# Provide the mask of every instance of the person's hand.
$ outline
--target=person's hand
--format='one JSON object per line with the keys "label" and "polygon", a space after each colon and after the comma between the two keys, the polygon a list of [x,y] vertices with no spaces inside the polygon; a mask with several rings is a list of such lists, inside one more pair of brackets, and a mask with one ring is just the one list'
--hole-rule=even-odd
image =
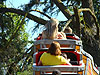
{"label": "person's hand", "polygon": [[68,60],[69,63],[70,61],[70,59],[66,59]]}

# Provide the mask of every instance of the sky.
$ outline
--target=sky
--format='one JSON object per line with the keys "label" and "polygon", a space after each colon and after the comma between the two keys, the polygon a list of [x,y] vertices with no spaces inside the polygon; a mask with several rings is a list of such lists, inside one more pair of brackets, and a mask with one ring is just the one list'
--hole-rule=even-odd
{"label": "sky", "polygon": [[[36,33],[33,33],[32,30],[34,28],[34,25],[35,25],[34,21],[31,20],[30,19],[28,25],[26,26],[26,32],[28,32],[30,36],[29,36],[29,40],[32,40],[35,38],[39,35],[39,33],[41,33],[42,31],[41,31],[41,26],[40,29],[38,31],[36,31]],[[18,9],[22,5],[29,3],[30,0],[8,0],[6,2],[7,7],[9,7],[9,8],[17,8]],[[52,17],[58,19],[60,21],[60,20],[63,21],[63,20],[67,20],[65,17],[60,11],[59,16],[57,17],[55,16]],[[40,14],[35,12],[32,12],[33,15],[35,14],[36,16],[40,17]],[[63,17],[61,18],[61,17]],[[63,18],[63,19],[62,19]]]}

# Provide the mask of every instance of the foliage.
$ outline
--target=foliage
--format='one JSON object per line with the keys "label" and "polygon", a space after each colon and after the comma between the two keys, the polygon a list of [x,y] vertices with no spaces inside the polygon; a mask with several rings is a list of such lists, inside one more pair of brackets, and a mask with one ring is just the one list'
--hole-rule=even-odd
{"label": "foliage", "polygon": [[[94,8],[96,16],[97,16],[98,20],[100,19],[100,9],[99,11],[100,7],[100,1],[98,0],[93,0],[94,4]],[[99,23],[100,23],[100,22],[99,21]]]}
{"label": "foliage", "polygon": [[33,74],[33,70],[32,67],[33,63],[29,64],[31,65],[26,65],[26,69],[22,72],[17,72],[17,75],[32,75]]}
{"label": "foliage", "polygon": [[[28,43],[28,33],[25,32],[25,28],[26,22],[25,20],[21,26],[20,26],[20,22],[21,23],[23,18],[25,17],[21,16],[20,16],[14,13],[0,13],[0,19],[1,17],[0,26],[0,63],[3,63],[1,64],[0,65],[1,68],[0,71],[2,71],[2,68],[6,68],[8,73],[9,69],[9,67],[10,69],[12,65],[13,68],[11,68],[15,70],[10,71],[14,73],[15,72],[18,70],[18,67],[14,68],[13,65],[10,64],[14,64],[14,65],[18,64],[19,61],[18,58],[23,56],[23,53],[24,55],[26,49],[27,49],[26,47]],[[20,28],[17,33],[16,31],[19,27],[19,25],[20,27]],[[1,5],[0,3],[1,6],[0,7],[4,6],[5,5]],[[16,35],[13,36],[14,32]]]}

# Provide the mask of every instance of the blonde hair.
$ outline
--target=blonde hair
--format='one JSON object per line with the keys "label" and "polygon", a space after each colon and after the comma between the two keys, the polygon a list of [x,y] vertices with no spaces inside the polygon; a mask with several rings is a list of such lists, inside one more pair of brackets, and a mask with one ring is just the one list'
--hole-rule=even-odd
{"label": "blonde hair", "polygon": [[52,42],[47,52],[48,53],[50,53],[52,55],[60,55],[61,54],[60,45],[58,42],[54,41],[53,44]]}
{"label": "blonde hair", "polygon": [[44,40],[45,39],[55,39],[56,37],[57,32],[58,34],[58,27],[59,21],[57,19],[51,18],[50,21],[47,22],[47,24],[45,24],[46,30],[44,30],[42,34],[44,35],[42,36]]}

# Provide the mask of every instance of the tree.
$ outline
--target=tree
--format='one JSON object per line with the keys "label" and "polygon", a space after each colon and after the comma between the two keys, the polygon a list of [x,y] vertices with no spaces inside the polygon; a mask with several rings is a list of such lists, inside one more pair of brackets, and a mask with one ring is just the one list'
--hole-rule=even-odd
{"label": "tree", "polygon": [[[99,43],[100,32],[99,30],[100,26],[98,20],[100,18],[96,11],[100,12],[99,10],[99,5],[97,1],[100,1],[98,0],[30,0],[30,1],[27,5],[26,3],[23,10],[19,9],[9,8],[6,7],[5,9],[4,7],[0,8],[0,13],[3,13],[4,14],[8,12],[13,13],[15,13],[19,15],[25,16],[25,14],[27,14],[26,17],[34,21],[35,22],[37,22],[37,27],[41,25],[45,25],[47,22],[47,20],[46,20],[41,17],[41,18],[31,14],[30,12],[37,12],[41,14],[42,16],[46,16],[49,19],[53,16],[55,15],[58,16],[58,13],[61,11],[65,16],[68,20],[66,21],[60,21],[59,29],[62,30],[62,29],[66,23],[67,21],[71,19],[71,23],[68,25],[72,27],[74,33],[80,36],[81,39],[82,39],[83,43],[84,50],[85,50],[91,54],[94,58],[96,63],[100,66],[98,59],[100,59],[100,55],[99,57],[100,51],[100,41]],[[22,56],[23,59],[25,54],[26,54],[26,60],[32,55],[33,51],[30,51],[30,53],[25,52]],[[78,13],[81,8],[88,8],[89,10],[86,9],[85,11],[83,10],[80,15],[80,13]],[[41,11],[37,10],[37,9],[41,8],[42,6],[42,10]],[[17,64],[21,59],[21,58],[15,63]],[[34,9],[34,10],[32,9],[33,7]],[[80,34],[82,35],[81,37]],[[98,6],[96,6],[97,4]],[[95,15],[96,13],[96,17]],[[79,31],[80,33],[78,33]],[[30,50],[29,48],[28,50]],[[13,66],[14,68],[14,65]]]}
{"label": "tree", "polygon": [[[0,71],[5,71],[4,70],[4,69],[7,70],[7,74],[10,75],[8,74],[12,74],[18,70],[20,70],[16,67],[17,68],[13,67],[17,64],[18,67],[18,64],[22,57],[25,52],[25,50],[28,50],[24,47],[26,47],[28,43],[28,33],[25,32],[25,26],[27,21],[25,21],[25,17],[17,15],[18,14],[12,13],[0,13],[0,19],[1,17],[0,24],[0,64],[1,62],[0,67]],[[0,4],[0,7],[6,7],[2,4]],[[1,74],[3,75],[3,73],[4,72],[0,73]]]}

